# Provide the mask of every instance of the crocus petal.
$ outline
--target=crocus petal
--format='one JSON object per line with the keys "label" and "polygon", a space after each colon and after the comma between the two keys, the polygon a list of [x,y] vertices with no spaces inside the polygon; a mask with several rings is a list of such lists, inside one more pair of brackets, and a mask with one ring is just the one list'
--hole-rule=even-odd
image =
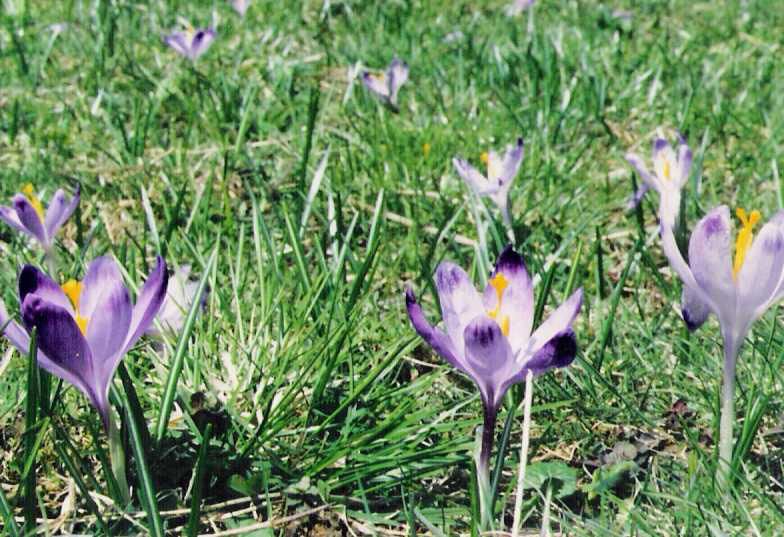
{"label": "crocus petal", "polygon": [[[501,273],[507,282],[501,297],[501,305],[495,316],[495,321],[503,323],[506,317],[509,321],[508,339],[513,352],[518,352],[527,341],[531,333],[533,318],[533,285],[521,255],[514,251],[510,244],[499,255],[495,268],[491,276],[491,281]],[[488,283],[483,295],[483,306],[488,311],[494,311],[498,304],[497,289]]]}
{"label": "crocus petal", "polygon": [[525,371],[531,370],[536,377],[552,369],[557,368],[565,367],[571,364],[576,357],[577,349],[576,337],[572,329],[568,328],[554,336],[543,345],[525,365]]}
{"label": "crocus petal", "polygon": [[19,220],[26,229],[32,235],[45,247],[49,245],[44,227],[40,217],[27,198],[21,194],[17,194],[12,199],[13,205]]}
{"label": "crocus petal", "polygon": [[659,191],[661,187],[657,178],[656,178],[649,172],[640,156],[634,153],[627,153],[625,157],[627,161],[634,167],[640,177],[646,185]]}
{"label": "crocus petal", "polygon": [[528,361],[552,339],[558,334],[567,331],[571,326],[581,307],[583,296],[583,291],[580,287],[548,317],[536,330],[532,335],[528,344],[527,349],[523,355],[518,355],[516,359]]}
{"label": "crocus petal", "polygon": [[678,171],[677,184],[678,188],[682,188],[688,180],[690,174],[693,157],[692,151],[686,143],[685,140],[681,140],[678,149],[678,155],[677,159],[678,163]]}
{"label": "crocus petal", "polygon": [[48,237],[53,237],[59,229],[73,213],[78,205],[80,200],[80,187],[77,185],[77,189],[73,197],[69,200],[63,189],[60,189],[55,193],[50,203],[46,213],[45,226]]}
{"label": "crocus petal", "polygon": [[782,280],[782,273],[784,269],[784,236],[780,227],[774,222],[768,222],[760,231],[754,240],[747,254],[743,265],[737,276],[738,298],[737,312],[739,316],[746,318],[750,321],[762,314],[769,304],[777,288]]}
{"label": "crocus petal", "polygon": [[186,36],[181,32],[176,32],[164,37],[164,42],[169,46],[179,53],[185,56],[189,56],[189,52],[190,48]]}
{"label": "crocus petal", "polygon": [[117,264],[111,257],[101,256],[93,260],[90,264],[82,282],[83,286],[79,301],[79,311],[81,315],[91,320],[97,314],[105,313],[105,310],[99,309],[105,301],[110,300],[108,296],[117,294],[116,289],[125,288],[121,272]]}
{"label": "crocus petal", "polygon": [[166,264],[162,257],[158,257],[156,266],[148,277],[137,298],[136,304],[133,308],[131,321],[123,352],[127,352],[152,323],[160,308],[165,298],[169,278]]}
{"label": "crocus petal", "polygon": [[729,210],[727,206],[719,206],[708,213],[697,225],[692,234],[689,245],[689,265],[696,281],[701,289],[713,299],[713,305],[719,308],[716,312],[723,321],[728,321],[734,317],[736,290],[732,275],[730,233],[730,221]]}
{"label": "crocus petal", "polygon": [[453,158],[453,165],[458,174],[474,191],[478,195],[487,195],[492,194],[498,191],[498,186],[490,183],[488,179],[465,160],[457,157]]}
{"label": "crocus petal", "polygon": [[10,207],[4,206],[0,206],[0,219],[10,226],[18,231],[28,234],[30,233],[20,220],[15,210]]}
{"label": "crocus petal", "polygon": [[523,149],[524,145],[523,138],[519,137],[517,143],[508,147],[501,165],[501,173],[498,178],[499,186],[511,185],[512,180],[515,178],[519,170],[523,157]]}
{"label": "crocus petal", "polygon": [[14,347],[18,349],[23,354],[29,352],[30,340],[28,335],[20,325],[12,320],[6,309],[4,302],[0,299],[0,334],[4,335]]}
{"label": "crocus petal", "polygon": [[215,38],[216,33],[211,27],[206,29],[200,29],[196,31],[190,44],[189,51],[189,56],[191,59],[195,59],[202,55],[209,47]]}
{"label": "crocus petal", "polygon": [[244,16],[250,4],[250,0],[232,0],[232,5],[235,10],[240,16]]}
{"label": "crocus petal", "polygon": [[681,305],[681,309],[682,317],[689,330],[693,331],[700,327],[707,319],[711,311],[709,305],[702,301],[698,292],[691,287],[684,284],[682,292]]}
{"label": "crocus petal", "polygon": [[127,288],[121,283],[107,285],[96,299],[91,314],[88,318],[87,331],[86,336],[96,363],[111,359],[121,351],[126,339],[131,320],[132,310],[130,297]]}
{"label": "crocus petal", "polygon": [[644,196],[650,188],[650,185],[647,183],[643,183],[637,190],[629,199],[627,202],[627,209],[630,210],[635,209],[639,205],[642,200]]}
{"label": "crocus petal", "polygon": [[465,328],[464,334],[465,346],[465,359],[471,375],[479,387],[485,401],[492,407],[496,407],[505,394],[501,389],[507,380],[519,373],[520,366],[515,363],[512,351],[498,324],[492,319],[484,315],[480,315],[471,321]]}
{"label": "crocus petal", "polygon": [[39,365],[54,375],[72,384],[84,393],[101,414],[105,425],[108,421],[108,404],[105,394],[107,386],[97,384],[93,368],[93,361],[89,346],[70,313],[62,308],[50,303],[36,294],[28,294],[22,305],[22,318],[28,330],[36,329],[38,346],[48,359],[42,359],[39,354]]}
{"label": "crocus petal", "polygon": [[389,99],[389,89],[387,77],[385,73],[374,74],[366,71],[361,74],[362,81],[366,88],[384,99]]}
{"label": "crocus petal", "polygon": [[412,324],[417,332],[433,349],[438,354],[445,360],[456,368],[465,373],[469,372],[460,353],[457,352],[451,340],[446,334],[430,325],[424,316],[421,308],[417,302],[413,292],[410,288],[406,290],[406,304],[409,317]]}
{"label": "crocus petal", "polygon": [[23,303],[28,294],[34,293],[46,301],[65,310],[73,316],[73,308],[71,302],[59,286],[49,277],[37,268],[31,265],[25,265],[20,272],[18,280],[18,284],[20,303]]}
{"label": "crocus petal", "polygon": [[[206,289],[202,297],[197,297],[199,282],[190,280],[190,266],[185,265],[178,268],[169,279],[166,297],[157,315],[157,321],[164,329],[174,333],[179,332],[183,327],[186,315],[195,301],[200,299],[202,308],[206,307],[206,298],[208,293]],[[153,322],[144,333],[154,337],[160,337],[161,333]]]}
{"label": "crocus petal", "polygon": [[441,262],[438,267],[435,275],[436,285],[442,310],[442,317],[446,326],[447,332],[455,348],[459,350],[463,348],[463,333],[468,323],[476,317],[485,313],[481,297],[463,269],[451,262]]}
{"label": "crocus petal", "polygon": [[394,58],[391,63],[387,71],[388,89],[389,100],[393,105],[397,103],[397,97],[400,87],[408,80],[409,70],[408,65],[404,62],[397,58]]}

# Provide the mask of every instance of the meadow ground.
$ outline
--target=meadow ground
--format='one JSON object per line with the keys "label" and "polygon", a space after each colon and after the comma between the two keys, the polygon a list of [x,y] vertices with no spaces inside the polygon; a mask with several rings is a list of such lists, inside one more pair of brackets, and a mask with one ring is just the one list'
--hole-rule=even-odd
{"label": "meadow ground", "polygon": [[[133,282],[140,282],[160,252],[172,266],[187,264],[211,289],[202,315],[160,345],[145,339],[130,352],[114,383],[114,407],[121,410],[133,501],[125,511],[107,480],[106,436],[86,397],[66,384],[31,386],[28,358],[1,343],[0,444],[4,532],[20,534],[26,517],[48,518],[51,532],[130,534],[166,531],[259,535],[465,535],[477,532],[472,450],[482,408],[474,385],[435,355],[411,328],[404,306],[405,284],[414,286],[432,323],[440,318],[432,273],[443,258],[469,268],[476,282],[485,277],[482,256],[493,259],[506,243],[494,206],[479,207],[450,164],[457,153],[478,164],[481,152],[525,138],[525,160],[509,197],[518,247],[536,278],[537,312],[546,314],[579,285],[586,295],[575,326],[580,352],[573,366],[536,379],[529,471],[541,477],[524,495],[525,531],[538,535],[547,488],[552,483],[551,528],[566,535],[780,535],[784,529],[783,338],[780,312],[775,308],[756,324],[741,352],[738,376],[734,490],[723,494],[714,483],[722,347],[715,319],[690,335],[679,316],[680,284],[661,254],[653,194],[634,212],[625,207],[637,179],[623,157],[630,148],[645,155],[658,126],[671,138],[680,130],[695,151],[695,166],[683,201],[687,227],[720,202],[771,214],[783,205],[779,174],[784,104],[781,63],[784,4],[776,0],[735,2],[544,0],[517,17],[506,16],[504,1],[254,1],[243,19],[225,2],[42,1],[4,0],[0,36],[0,198],[4,203],[27,182],[49,195],[58,187],[81,185],[83,202],[58,239],[59,278],[80,277],[91,257],[112,254]],[[509,528],[519,454],[521,387],[516,386],[501,411],[497,435],[508,432],[496,504],[496,527]],[[17,273],[22,263],[44,263],[40,252],[5,225],[0,228],[0,295],[18,320]],[[350,73],[353,66],[384,68],[395,55],[409,62],[411,80],[401,89],[399,114],[383,106]],[[184,19],[197,26],[216,24],[217,40],[194,64],[175,54],[161,39]],[[30,393],[56,394],[53,406],[30,420]],[[487,244],[477,245],[476,217],[491,219]]]}

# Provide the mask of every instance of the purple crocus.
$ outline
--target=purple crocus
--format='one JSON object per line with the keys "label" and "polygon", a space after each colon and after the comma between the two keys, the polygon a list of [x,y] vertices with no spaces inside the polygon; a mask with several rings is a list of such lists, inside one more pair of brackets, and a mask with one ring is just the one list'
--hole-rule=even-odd
{"label": "purple crocus", "polygon": [[[160,331],[153,322],[146,330],[145,334],[152,337],[162,337],[162,331],[178,333],[183,327],[186,315],[197,298],[199,282],[190,279],[190,265],[183,265],[176,269],[170,277],[165,299],[157,315],[156,319],[161,327]],[[206,290],[201,299],[203,307],[206,298]]]}
{"label": "purple crocus", "polygon": [[63,189],[58,189],[50,201],[49,207],[45,210],[31,183],[22,187],[22,192],[17,194],[13,197],[11,206],[0,206],[0,219],[13,228],[36,239],[47,253],[51,251],[56,233],[73,213],[80,201],[80,188],[78,184],[73,197],[69,198]]}
{"label": "purple crocus", "polygon": [[38,354],[37,359],[40,367],[73,385],[85,394],[100,413],[105,429],[109,431],[110,415],[108,392],[114,373],[122,358],[151,324],[165,297],[168,279],[166,265],[162,258],[158,258],[157,266],[148,277],[133,305],[117,264],[110,257],[100,257],[91,262],[83,282],[71,280],[61,287],[36,267],[25,265],[19,276],[19,294],[23,323],[27,333],[17,324],[9,320],[6,310],[0,306],[0,326],[8,323],[3,333],[15,347],[24,353],[28,351],[30,341],[28,331],[37,330]]}
{"label": "purple crocus", "polygon": [[[574,360],[577,348],[575,335],[571,326],[582,304],[582,288],[578,289],[532,333],[534,312],[533,284],[521,256],[509,246],[501,252],[487,286],[482,294],[477,291],[465,271],[452,262],[442,262],[436,270],[435,279],[446,331],[430,326],[411,289],[407,289],[406,300],[409,318],[416,331],[442,358],[472,379],[479,389],[484,411],[481,452],[477,460],[477,470],[481,482],[480,491],[486,500],[489,483],[489,464],[498,409],[509,386],[524,381],[529,371],[538,376],[554,368],[567,366]],[[483,519],[490,515],[483,507]]]}
{"label": "purple crocus", "polygon": [[523,158],[523,151],[524,143],[522,138],[518,138],[516,144],[508,145],[503,156],[493,150],[483,153],[481,157],[482,162],[487,166],[487,176],[481,173],[464,159],[456,156],[453,160],[453,165],[458,174],[474,191],[477,195],[489,197],[498,207],[502,215],[505,224],[511,229],[512,225],[508,207],[508,196],[514,179],[517,175]]}
{"label": "purple crocus", "polygon": [[650,172],[639,155],[629,152],[626,156],[627,161],[635,168],[643,182],[641,186],[631,198],[628,204],[630,209],[638,205],[647,191],[651,188],[655,189],[661,197],[660,210],[661,219],[673,225],[680,208],[680,194],[682,189],[689,177],[692,163],[692,153],[684,138],[679,136],[677,153],[666,139],[660,138],[654,140],[652,153],[653,173]]}
{"label": "purple crocus", "polygon": [[385,72],[375,73],[364,71],[361,76],[364,85],[393,109],[397,111],[397,98],[400,87],[408,80],[409,70],[408,64],[395,57]]}
{"label": "purple crocus", "polygon": [[711,313],[716,315],[720,324],[724,347],[724,375],[719,447],[720,465],[720,479],[726,482],[733,449],[734,395],[736,367],[739,350],[754,321],[784,296],[784,211],[780,211],[761,228],[755,240],[752,230],[762,217],[758,210],[748,213],[739,207],[735,212],[741,224],[735,240],[734,260],[731,249],[731,223],[729,207],[722,205],[712,210],[699,221],[690,238],[687,263],[677,246],[672,223],[661,219],[662,248],[671,266],[683,282],[681,307],[684,321],[690,330],[695,330],[705,322]]}
{"label": "purple crocus", "polygon": [[164,37],[164,42],[176,51],[191,60],[194,61],[206,51],[216,37],[216,33],[214,29],[210,28],[204,28],[196,29],[190,28],[184,31],[176,31]]}

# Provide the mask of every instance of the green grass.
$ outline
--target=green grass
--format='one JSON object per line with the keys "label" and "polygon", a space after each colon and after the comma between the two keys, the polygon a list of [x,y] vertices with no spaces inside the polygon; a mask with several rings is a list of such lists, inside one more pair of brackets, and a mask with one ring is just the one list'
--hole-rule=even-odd
{"label": "green grass", "polygon": [[[75,533],[99,532],[96,510],[113,533],[149,532],[145,505],[157,505],[164,529],[176,534],[196,516],[202,532],[228,529],[325,505],[329,508],[293,522],[302,536],[318,525],[428,535],[424,519],[447,535],[470,535],[473,432],[482,415],[474,385],[441,361],[414,333],[405,314],[403,290],[410,282],[432,322],[439,316],[431,275],[441,259],[453,259],[480,279],[473,208],[450,160],[459,153],[477,164],[481,152],[525,137],[526,155],[510,201],[518,242],[532,272],[551,283],[544,314],[566,297],[570,276],[586,290],[585,304],[575,325],[581,352],[573,367],[536,380],[530,461],[563,461],[578,471],[577,492],[553,502],[552,525],[569,535],[778,535],[784,526],[782,436],[784,339],[777,309],[758,322],[741,351],[737,397],[739,445],[744,446],[735,492],[724,497],[714,483],[721,358],[719,331],[715,319],[690,336],[679,317],[680,284],[663,259],[657,235],[654,194],[647,197],[639,216],[624,209],[634,178],[622,155],[631,147],[646,155],[656,127],[684,133],[694,150],[699,192],[689,187],[683,215],[688,227],[717,203],[760,209],[768,217],[782,205],[777,165],[781,156],[784,83],[779,65],[784,7],[774,0],[741,3],[545,1],[515,20],[503,15],[504,1],[275,2],[256,0],[243,20],[224,2],[99,2],[32,2],[5,0],[0,35],[0,199],[6,200],[27,181],[51,193],[60,185],[82,184],[82,208],[63,230],[58,249],[62,279],[82,276],[88,259],[109,252],[137,284],[149,270],[160,251],[172,265],[189,263],[210,288],[209,300],[187,339],[167,341],[159,351],[145,341],[125,358],[126,379],[115,378],[135,499],[122,519],[123,505],[77,496],[71,516]],[[116,498],[106,480],[106,438],[85,398],[65,384],[33,392],[58,394],[41,439],[36,461],[37,497],[27,499],[21,479],[30,438],[24,432],[29,359],[11,351],[0,381],[0,514],[22,517],[26,500],[54,523],[70,485]],[[400,95],[400,114],[392,114],[345,75],[356,62],[379,69],[396,55],[408,61],[412,75]],[[198,25],[207,25],[217,15],[219,39],[193,66],[165,48],[160,37],[183,17]],[[0,296],[16,312],[15,278],[20,264],[43,262],[36,248],[4,226],[0,228]],[[500,482],[497,519],[510,525],[522,418],[516,413]],[[597,469],[621,441],[638,446],[637,470],[605,482]],[[525,496],[526,529],[538,532],[543,497],[530,489]],[[327,172],[311,205],[306,198],[319,162],[329,148]],[[501,220],[492,222],[487,255],[492,260],[505,243]],[[666,414],[679,398],[692,410],[677,428]],[[632,10],[629,23],[610,17],[614,7]],[[165,413],[166,385],[174,387],[170,417]],[[241,513],[212,527],[208,522],[227,512]],[[62,22],[68,27],[54,39],[48,25]],[[206,424],[212,425],[209,444],[201,446]],[[281,526],[255,535],[285,535]],[[192,496],[204,499],[194,516]]]}

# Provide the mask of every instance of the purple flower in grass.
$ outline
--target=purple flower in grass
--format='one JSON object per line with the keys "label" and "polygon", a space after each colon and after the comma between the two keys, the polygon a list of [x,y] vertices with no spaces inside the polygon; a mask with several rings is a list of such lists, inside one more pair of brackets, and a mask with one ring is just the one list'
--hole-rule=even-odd
{"label": "purple flower in grass", "polygon": [[673,225],[680,209],[680,194],[682,189],[689,177],[692,163],[692,152],[683,137],[679,137],[677,153],[672,147],[668,141],[662,138],[654,139],[652,154],[653,172],[649,171],[640,156],[634,153],[627,153],[626,159],[637,171],[643,183],[630,199],[628,205],[630,209],[638,205],[647,191],[651,188],[655,189],[661,197],[660,210],[660,217]]}
{"label": "purple flower in grass", "polygon": [[215,30],[211,28],[206,28],[196,29],[190,28],[184,31],[176,31],[164,37],[164,42],[176,51],[189,59],[193,61],[206,52],[216,36]]}
{"label": "purple flower in grass", "polygon": [[514,179],[517,175],[523,158],[524,143],[522,138],[518,138],[516,143],[507,146],[504,156],[493,151],[482,153],[481,160],[487,167],[487,175],[483,174],[465,160],[459,157],[453,159],[454,168],[460,176],[477,195],[489,197],[498,207],[502,215],[505,224],[511,229],[512,225],[508,207],[508,196]]}
{"label": "purple flower in grass", "polygon": [[497,413],[506,392],[511,385],[524,381],[529,371],[536,375],[540,375],[552,369],[567,366],[574,360],[577,348],[575,335],[571,326],[582,304],[582,289],[578,289],[532,333],[534,310],[533,284],[521,256],[508,245],[499,256],[488,284],[482,294],[476,290],[465,271],[452,262],[442,262],[436,270],[435,279],[445,326],[445,331],[430,325],[410,288],[406,293],[406,303],[410,320],[417,333],[446,361],[473,380],[480,392],[484,413],[481,449],[477,464],[480,479],[489,483],[489,464]]}
{"label": "purple flower in grass", "polygon": [[761,228],[755,239],[752,228],[762,219],[759,211],[747,212],[740,208],[735,211],[741,225],[736,235],[733,260],[730,208],[722,205],[712,210],[700,220],[692,233],[688,247],[688,263],[677,246],[672,224],[677,216],[668,222],[663,216],[660,225],[663,250],[671,266],[683,282],[681,306],[683,319],[690,330],[695,330],[705,322],[711,313],[716,315],[720,325],[724,347],[724,374],[719,446],[719,482],[726,485],[729,478],[729,464],[733,456],[734,390],[737,359],[740,348],[753,323],[784,296],[784,211],[780,211]]}
{"label": "purple flower in grass", "polygon": [[535,4],[535,0],[515,0],[507,6],[506,11],[507,16],[516,16],[520,14],[524,11],[530,8]]}
{"label": "purple flower in grass", "polygon": [[408,64],[397,58],[394,58],[385,72],[373,73],[365,71],[361,75],[363,83],[368,89],[374,93],[393,109],[397,110],[397,97],[400,87],[408,80],[409,70]]}
{"label": "purple flower in grass", "polygon": [[80,188],[77,184],[76,192],[73,197],[69,198],[63,189],[58,189],[52,198],[46,211],[33,186],[29,183],[23,186],[22,191],[13,197],[11,206],[0,206],[0,219],[13,228],[34,238],[40,243],[46,252],[51,251],[56,233],[73,213],[80,201]]}
{"label": "purple flower in grass", "polygon": [[[23,353],[29,351],[29,332],[36,328],[39,353],[37,357],[39,366],[56,376],[72,384],[85,394],[101,415],[104,426],[108,431],[110,420],[108,393],[111,381],[119,362],[149,326],[158,312],[166,294],[168,279],[165,261],[161,258],[140,291],[135,306],[131,301],[129,292],[123,282],[119,268],[111,258],[100,257],[91,262],[83,282],[71,280],[61,287],[40,270],[30,265],[25,265],[19,276],[19,295],[23,323],[27,331],[10,321],[3,334]],[[0,327],[8,320],[7,311],[0,307]]]}

